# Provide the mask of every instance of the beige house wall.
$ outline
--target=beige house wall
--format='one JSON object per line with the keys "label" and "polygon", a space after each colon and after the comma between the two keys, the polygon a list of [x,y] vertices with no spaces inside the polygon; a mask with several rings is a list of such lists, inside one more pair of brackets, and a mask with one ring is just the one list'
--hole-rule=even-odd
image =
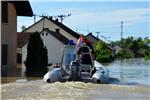
{"label": "beige house wall", "polygon": [[7,76],[15,76],[16,60],[16,56],[17,38],[16,40],[17,36],[16,37],[17,33],[17,26],[16,28],[17,24],[17,20],[16,11],[14,5],[10,3],[8,3],[8,23],[2,23],[1,38],[1,44],[6,44],[8,45],[7,58],[7,66],[1,66],[6,68],[10,71],[7,71]]}
{"label": "beige house wall", "polygon": [[27,32],[32,32],[36,31],[40,32],[44,29],[42,28],[50,28],[48,29],[55,32],[57,28],[58,29],[59,28],[60,29],[60,33],[67,38],[75,41],[76,43],[77,39],[61,28],[53,23],[53,22],[50,21],[46,18],[45,18],[38,23],[26,30],[24,31]]}

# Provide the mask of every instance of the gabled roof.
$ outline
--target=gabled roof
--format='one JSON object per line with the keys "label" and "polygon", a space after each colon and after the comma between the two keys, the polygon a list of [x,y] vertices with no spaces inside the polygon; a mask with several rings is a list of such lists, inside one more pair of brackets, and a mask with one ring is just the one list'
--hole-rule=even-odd
{"label": "gabled roof", "polygon": [[57,39],[64,44],[67,45],[69,40],[65,37],[59,33],[53,32],[55,31],[51,31],[47,28],[44,28],[43,31],[39,33],[42,33],[44,31],[46,31]]}
{"label": "gabled roof", "polygon": [[33,33],[30,32],[18,32],[17,35],[17,48],[21,48],[29,41],[30,35],[31,34]]}
{"label": "gabled roof", "polygon": [[[17,35],[17,48],[21,48],[27,43],[28,43],[30,36],[30,34],[33,34],[33,32],[18,32]],[[43,31],[39,33],[42,33],[44,31],[46,31],[57,39],[65,45],[67,45],[69,40],[65,37],[59,33],[54,32],[49,30],[48,28],[44,28]]]}
{"label": "gabled roof", "polygon": [[25,31],[33,26],[46,18],[47,19],[55,24],[60,27],[67,32],[73,36],[78,39],[80,36],[80,35],[69,28],[63,24],[59,22],[49,18],[45,17],[43,17],[43,18],[35,23],[24,30],[23,33]]}
{"label": "gabled roof", "polygon": [[80,35],[69,28],[60,22],[59,21],[48,18],[48,19],[58,26],[60,27],[69,33],[73,36],[77,38],[77,40],[80,36]]}
{"label": "gabled roof", "polygon": [[90,33],[86,35],[86,37],[90,36],[97,40],[97,41],[101,40],[99,39],[93,35],[91,34],[93,33]]}

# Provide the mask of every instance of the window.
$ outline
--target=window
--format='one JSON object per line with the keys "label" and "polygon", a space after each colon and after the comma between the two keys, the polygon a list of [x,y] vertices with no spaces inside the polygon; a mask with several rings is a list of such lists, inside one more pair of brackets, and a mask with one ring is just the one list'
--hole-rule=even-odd
{"label": "window", "polygon": [[6,44],[2,44],[1,59],[2,66],[7,65],[7,57],[8,45]]}
{"label": "window", "polygon": [[8,2],[6,1],[2,1],[2,23],[8,23]]}

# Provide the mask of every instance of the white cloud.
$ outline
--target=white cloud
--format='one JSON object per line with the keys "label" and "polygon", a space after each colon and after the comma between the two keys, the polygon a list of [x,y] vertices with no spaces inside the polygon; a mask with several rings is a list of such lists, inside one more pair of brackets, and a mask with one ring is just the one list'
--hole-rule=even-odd
{"label": "white cloud", "polygon": [[[75,13],[75,11],[71,11],[74,12],[72,16],[68,17],[68,19],[66,19],[66,23],[69,25],[74,25],[79,26],[77,25],[84,26],[101,25],[107,25],[109,24],[114,25],[120,23],[120,21],[124,21],[125,25],[132,25],[140,22],[144,22],[148,21],[150,17],[149,15],[149,11],[150,9],[142,8],[139,8],[135,9],[123,9],[107,12],[85,12],[77,10]],[[67,10],[66,12],[68,12]]]}

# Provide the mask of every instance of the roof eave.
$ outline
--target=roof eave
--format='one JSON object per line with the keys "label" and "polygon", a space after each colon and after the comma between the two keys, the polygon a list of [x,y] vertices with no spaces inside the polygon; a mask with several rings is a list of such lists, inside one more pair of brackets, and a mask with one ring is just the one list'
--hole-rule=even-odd
{"label": "roof eave", "polygon": [[32,17],[33,16],[33,12],[30,4],[28,0],[24,1],[11,1],[9,2],[13,3],[16,9],[17,16],[27,16]]}

